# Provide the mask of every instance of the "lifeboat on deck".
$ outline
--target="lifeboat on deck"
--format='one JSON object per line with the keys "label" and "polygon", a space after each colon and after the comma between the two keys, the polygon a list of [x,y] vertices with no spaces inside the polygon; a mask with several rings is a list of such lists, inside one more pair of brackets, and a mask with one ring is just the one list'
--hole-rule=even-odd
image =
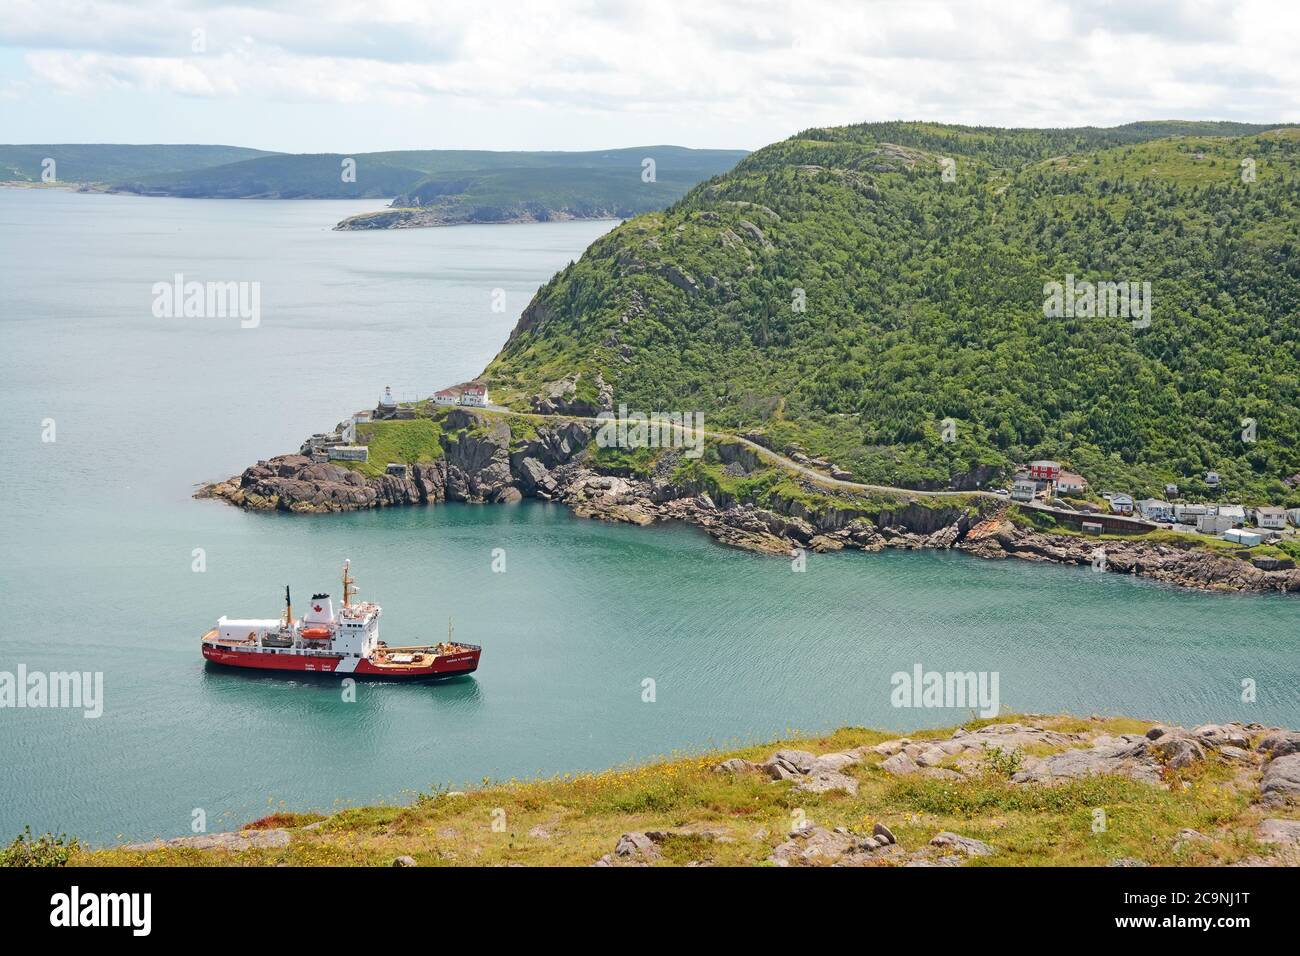
{"label": "lifeboat on deck", "polygon": [[301,630],[300,635],[304,640],[317,641],[328,640],[331,636],[330,630],[326,627],[308,627]]}

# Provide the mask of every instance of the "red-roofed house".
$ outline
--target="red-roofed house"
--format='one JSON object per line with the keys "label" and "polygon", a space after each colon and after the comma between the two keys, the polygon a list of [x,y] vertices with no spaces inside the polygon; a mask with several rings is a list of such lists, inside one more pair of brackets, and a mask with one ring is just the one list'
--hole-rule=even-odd
{"label": "red-roofed house", "polygon": [[459,402],[463,405],[484,406],[488,405],[488,390],[486,385],[480,382],[472,382],[461,386]]}

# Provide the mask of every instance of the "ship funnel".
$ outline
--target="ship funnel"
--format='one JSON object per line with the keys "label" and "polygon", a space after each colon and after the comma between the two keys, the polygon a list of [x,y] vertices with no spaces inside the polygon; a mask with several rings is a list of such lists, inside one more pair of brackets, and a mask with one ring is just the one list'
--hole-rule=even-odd
{"label": "ship funnel", "polygon": [[303,625],[318,624],[328,625],[335,623],[335,617],[331,599],[328,594],[314,594],[307,610],[302,617]]}

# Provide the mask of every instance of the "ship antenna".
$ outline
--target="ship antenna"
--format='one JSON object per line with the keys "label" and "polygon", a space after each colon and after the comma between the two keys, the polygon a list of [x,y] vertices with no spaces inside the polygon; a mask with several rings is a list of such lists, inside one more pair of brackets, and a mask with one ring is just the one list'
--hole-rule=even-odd
{"label": "ship antenna", "polygon": [[448,644],[452,644],[452,633],[453,629],[452,624],[452,619],[449,614],[448,629]]}
{"label": "ship antenna", "polygon": [[343,588],[343,607],[346,608],[350,606],[351,585],[356,582],[349,576],[350,560],[345,559],[343,570],[342,584]]}

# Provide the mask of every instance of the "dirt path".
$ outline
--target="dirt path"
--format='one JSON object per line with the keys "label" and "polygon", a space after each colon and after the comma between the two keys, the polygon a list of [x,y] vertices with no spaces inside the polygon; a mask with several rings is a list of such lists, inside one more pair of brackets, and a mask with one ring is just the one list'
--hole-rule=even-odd
{"label": "dirt path", "polygon": [[[980,496],[1000,500],[1006,500],[988,491],[926,491],[890,486],[867,484],[833,478],[817,470],[800,464],[785,456],[743,437],[733,434],[701,430],[703,435],[714,439],[737,442],[755,451],[761,458],[788,470],[798,473],[823,486],[858,491],[941,497]],[[545,421],[578,421],[602,425],[606,420],[594,417],[515,412],[500,406],[488,406],[480,410],[496,414]],[[671,425],[675,429],[685,432],[692,430],[680,425]]]}

